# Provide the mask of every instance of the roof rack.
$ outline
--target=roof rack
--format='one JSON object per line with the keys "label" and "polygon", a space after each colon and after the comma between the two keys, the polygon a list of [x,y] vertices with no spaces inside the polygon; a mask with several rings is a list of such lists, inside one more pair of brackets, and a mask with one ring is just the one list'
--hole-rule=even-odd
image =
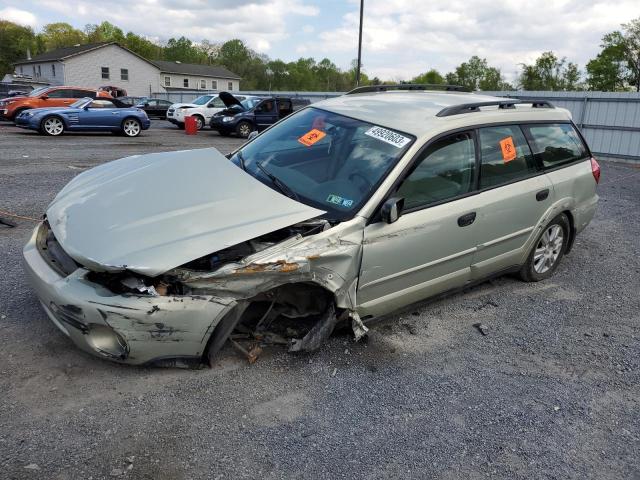
{"label": "roof rack", "polygon": [[434,84],[398,84],[394,85],[371,85],[358,87],[346,93],[348,95],[353,94],[377,92],[386,92],[392,90],[438,90],[447,91],[470,92],[470,90],[465,87],[456,85]]}
{"label": "roof rack", "polygon": [[436,115],[438,117],[444,117],[461,114],[479,112],[481,107],[492,106],[498,106],[498,109],[515,109],[517,104],[531,104],[532,108],[555,108],[553,104],[545,100],[539,100],[535,99],[531,100],[513,99],[502,100],[478,102],[468,103],[450,106],[439,111]]}

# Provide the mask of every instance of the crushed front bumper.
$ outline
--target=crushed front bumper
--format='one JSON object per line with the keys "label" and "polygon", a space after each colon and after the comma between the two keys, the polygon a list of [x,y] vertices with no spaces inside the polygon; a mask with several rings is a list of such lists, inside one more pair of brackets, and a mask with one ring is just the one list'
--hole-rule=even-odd
{"label": "crushed front bumper", "polygon": [[226,299],[209,296],[161,296],[126,294],[115,294],[104,287],[87,279],[88,270],[80,267],[66,277],[51,266],[43,257],[37,246],[38,225],[23,250],[25,271],[45,311],[54,324],[81,349],[94,355],[121,363],[136,364],[147,364],[166,359],[181,358],[197,359],[202,357],[211,333],[217,324],[236,303],[233,299]]}

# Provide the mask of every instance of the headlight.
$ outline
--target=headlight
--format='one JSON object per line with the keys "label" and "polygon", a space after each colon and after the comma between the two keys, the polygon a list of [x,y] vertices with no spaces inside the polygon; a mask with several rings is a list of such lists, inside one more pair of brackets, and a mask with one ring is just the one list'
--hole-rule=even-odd
{"label": "headlight", "polygon": [[21,113],[20,116],[29,117],[33,116],[34,114],[34,113],[29,111],[25,111]]}
{"label": "headlight", "polygon": [[222,121],[225,122],[230,122],[234,120],[234,117],[230,116],[226,116],[222,118]]}

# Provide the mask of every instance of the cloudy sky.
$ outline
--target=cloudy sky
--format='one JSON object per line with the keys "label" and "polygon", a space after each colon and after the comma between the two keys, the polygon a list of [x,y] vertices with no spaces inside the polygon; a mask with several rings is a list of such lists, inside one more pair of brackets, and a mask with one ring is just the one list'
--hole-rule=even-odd
{"label": "cloudy sky", "polygon": [[[543,51],[551,50],[583,66],[598,52],[601,36],[640,15],[640,0],[599,1],[595,0],[455,0],[428,3],[423,0],[366,0],[363,42],[363,62],[365,71],[371,76],[397,80],[408,79],[433,67],[445,73],[472,55],[486,57],[491,64],[499,67],[508,79],[513,79],[520,62],[531,62]],[[253,48],[274,58],[293,60],[300,57],[329,58],[345,69],[357,55],[357,43],[359,0],[31,0],[0,0],[0,17],[37,28],[47,23],[65,21],[81,29],[86,24],[107,20],[121,27],[160,41],[184,35],[195,41],[206,39],[219,42],[233,38],[242,38]]]}

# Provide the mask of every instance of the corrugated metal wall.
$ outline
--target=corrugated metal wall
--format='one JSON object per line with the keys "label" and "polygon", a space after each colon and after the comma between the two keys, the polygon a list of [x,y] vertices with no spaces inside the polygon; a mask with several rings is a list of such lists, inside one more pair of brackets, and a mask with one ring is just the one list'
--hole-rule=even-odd
{"label": "corrugated metal wall", "polygon": [[580,127],[593,153],[598,157],[633,162],[640,162],[640,93],[586,92],[516,91],[518,92],[482,92],[483,94],[524,99],[532,98],[550,100],[555,106],[568,109],[572,114],[574,122]]}

